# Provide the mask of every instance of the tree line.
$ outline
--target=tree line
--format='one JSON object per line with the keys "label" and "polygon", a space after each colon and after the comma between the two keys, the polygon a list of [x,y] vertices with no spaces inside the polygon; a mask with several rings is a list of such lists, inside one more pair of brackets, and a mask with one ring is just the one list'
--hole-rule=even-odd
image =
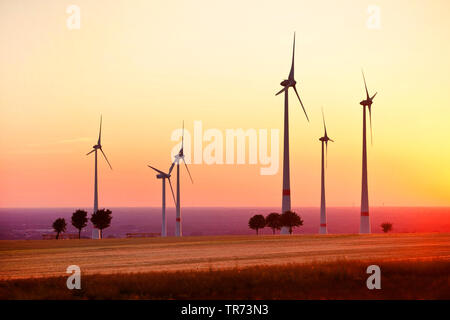
{"label": "tree line", "polygon": [[279,230],[283,227],[289,228],[289,233],[292,234],[293,228],[298,227],[303,225],[303,221],[301,217],[295,212],[291,211],[287,211],[282,214],[276,213],[275,212],[268,214],[266,218],[260,214],[252,216],[249,220],[248,225],[250,229],[256,230],[256,234],[259,235],[259,230],[268,227],[272,229],[273,235],[278,230]]}
{"label": "tree line", "polygon": [[[287,211],[281,215],[275,212],[268,214],[266,218],[260,214],[252,216],[249,220],[248,225],[250,229],[256,230],[256,234],[259,235],[259,230],[268,227],[272,229],[273,234],[284,226],[289,228],[289,233],[292,234],[293,227],[298,227],[303,225],[303,221],[301,217],[296,213],[291,211]],[[384,233],[390,232],[393,228],[393,224],[389,222],[385,222],[380,225]]]}
{"label": "tree line", "polygon": [[[110,226],[112,218],[112,211],[108,209],[100,209],[93,213],[90,219],[88,219],[87,214],[88,214],[85,210],[77,209],[72,215],[71,219],[71,223],[78,231],[79,240],[81,237],[81,233],[82,229],[86,227],[89,221],[90,220],[94,227],[100,230],[100,239],[102,238],[102,234],[103,230]],[[52,227],[56,233],[56,239],[59,239],[59,236],[61,233],[66,231],[67,224],[64,218],[59,218],[54,221]]]}
{"label": "tree line", "polygon": [[[248,224],[249,228],[255,230],[257,235],[259,234],[259,230],[268,227],[272,229],[273,234],[284,226],[285,227],[289,228],[289,233],[292,234],[293,228],[303,226],[303,219],[295,212],[291,211],[287,211],[282,214],[272,212],[265,217],[260,214],[252,216],[249,220]],[[78,209],[72,214],[71,223],[78,231],[78,237],[80,240],[82,228],[85,228],[90,220],[95,228],[100,230],[100,239],[103,235],[103,230],[110,226],[112,218],[112,211],[108,209],[101,209],[92,214],[89,220],[87,216],[88,213],[84,210]],[[56,239],[59,239],[60,234],[66,231],[67,224],[64,218],[58,218],[53,223],[53,228],[56,233]],[[381,224],[382,230],[386,233],[392,230],[392,223],[385,222]]]}

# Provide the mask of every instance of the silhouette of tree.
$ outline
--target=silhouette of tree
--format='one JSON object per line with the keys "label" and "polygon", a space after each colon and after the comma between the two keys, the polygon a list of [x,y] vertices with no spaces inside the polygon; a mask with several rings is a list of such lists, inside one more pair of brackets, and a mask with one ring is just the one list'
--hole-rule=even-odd
{"label": "silhouette of tree", "polygon": [[296,213],[292,211],[285,211],[281,216],[281,222],[282,226],[290,227],[289,228],[289,233],[292,234],[292,231],[293,227],[303,226],[303,221],[300,216]]}
{"label": "silhouette of tree", "polygon": [[274,235],[276,230],[280,230],[282,226],[281,223],[281,215],[277,213],[273,212],[268,215],[265,220],[266,220],[266,226],[270,227],[272,230]]}
{"label": "silhouette of tree", "polygon": [[54,221],[52,226],[55,232],[57,233],[56,238],[57,239],[59,239],[59,236],[61,232],[65,232],[66,230],[66,226],[67,226],[66,222],[64,218],[59,218]]}
{"label": "silhouette of tree", "polygon": [[250,218],[248,224],[250,228],[256,230],[256,234],[258,235],[259,234],[258,230],[264,228],[266,224],[265,219],[263,215],[254,215],[254,216]]}
{"label": "silhouette of tree", "polygon": [[91,217],[91,221],[95,227],[96,228],[100,230],[100,239],[102,239],[102,230],[110,226],[111,221],[112,217],[111,214],[112,214],[111,210],[107,209],[99,209],[101,210],[97,210],[97,212],[93,213]]}
{"label": "silhouette of tree", "polygon": [[86,227],[88,222],[87,213],[85,210],[79,210],[81,209],[77,210],[72,214],[71,221],[72,225],[77,229],[78,229],[79,236],[79,240],[81,237],[81,230],[85,227]]}
{"label": "silhouette of tree", "polygon": [[393,223],[385,222],[381,224],[381,226],[383,230],[384,233],[386,233],[392,230],[393,225],[391,224]]}

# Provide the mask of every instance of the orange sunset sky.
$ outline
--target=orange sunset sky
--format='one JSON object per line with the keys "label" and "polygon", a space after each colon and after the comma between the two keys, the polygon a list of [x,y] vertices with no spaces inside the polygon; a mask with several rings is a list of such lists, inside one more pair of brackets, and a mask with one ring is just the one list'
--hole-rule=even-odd
{"label": "orange sunset sky", "polygon": [[[289,74],[293,33],[297,34],[295,73],[299,91],[311,120],[309,125],[294,95],[290,92],[291,191],[293,206],[318,206],[320,199],[320,143],[317,139],[322,136],[321,105],[325,111],[329,136],[336,141],[329,145],[327,180],[327,204],[331,206],[358,206],[360,201],[362,125],[362,109],[359,103],[365,96],[360,67],[365,71],[370,92],[379,91],[373,106],[374,145],[368,148],[369,176],[369,198],[371,205],[416,206],[450,206],[450,2],[446,0],[294,1],[164,1],[2,0],[0,7],[0,207],[37,207],[92,206],[94,157],[85,155],[97,141],[99,118],[103,115],[103,147],[114,169],[110,170],[101,158],[99,164],[99,206],[159,206],[161,202],[161,183],[146,164],[167,170],[171,162],[170,151],[179,142],[171,140],[171,134],[185,120],[186,129],[192,133],[194,121],[202,121],[204,129],[274,129],[280,129],[279,171],[277,175],[260,176],[261,164],[247,165],[190,164],[195,184],[190,184],[186,171],[182,171],[182,206],[281,206],[283,97],[274,95],[281,88],[279,84]],[[73,3],[81,8],[81,29],[68,30],[66,8]],[[380,29],[367,28],[369,4],[380,7]]]}

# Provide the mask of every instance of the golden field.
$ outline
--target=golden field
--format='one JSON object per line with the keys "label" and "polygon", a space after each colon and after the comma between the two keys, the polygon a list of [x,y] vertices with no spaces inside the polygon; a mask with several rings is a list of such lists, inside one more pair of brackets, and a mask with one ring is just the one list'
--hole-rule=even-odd
{"label": "golden field", "polygon": [[82,299],[100,300],[111,299],[121,299],[184,300],[232,300],[281,299],[288,300],[311,299],[441,299],[450,300],[450,260],[433,260],[423,261],[376,261],[381,270],[381,290],[368,290],[366,283],[368,276],[366,270],[370,262],[357,260],[295,264],[272,265],[225,269],[192,271],[159,272],[100,274],[81,276],[81,290],[68,290],[66,286],[66,277],[35,278],[0,281],[0,300],[45,299],[57,300]]}
{"label": "golden field", "polygon": [[[4,241],[0,241],[0,299],[450,299],[450,234],[446,233],[424,234],[321,235],[275,236],[231,236],[135,239]],[[73,264],[81,266],[81,290],[69,290],[66,286],[66,267]],[[381,267],[381,290],[368,290],[366,284],[368,276],[366,269],[372,263]]]}
{"label": "golden field", "polygon": [[165,238],[115,239],[91,240],[46,240],[0,241],[0,280],[26,278],[64,276],[68,265],[79,265],[83,275],[94,274],[128,273],[158,271],[200,270],[238,268],[259,265],[278,265],[292,263],[329,262],[339,260],[389,261],[410,260],[450,260],[450,233],[430,233],[428,234],[393,234],[347,235],[243,236],[229,236]]}

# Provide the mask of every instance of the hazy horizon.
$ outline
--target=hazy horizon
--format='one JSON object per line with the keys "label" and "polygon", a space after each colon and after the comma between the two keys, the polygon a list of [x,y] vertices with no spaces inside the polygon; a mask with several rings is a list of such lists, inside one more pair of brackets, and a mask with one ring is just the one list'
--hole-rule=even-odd
{"label": "hazy horizon", "polygon": [[[0,207],[0,211],[2,209],[59,209],[90,208],[93,206],[91,205],[68,205],[66,206],[41,206],[7,207]],[[259,209],[259,208],[263,209],[266,208],[275,209],[279,206],[242,206],[210,205],[200,206],[183,206],[183,208],[246,208],[250,209],[252,208]],[[401,205],[371,205],[370,208],[450,208],[450,205],[446,206],[420,205],[409,206]],[[161,206],[156,205],[152,206],[100,206],[98,207],[111,209],[118,208],[147,208],[160,209],[161,211]],[[358,205],[344,205],[340,206],[327,206],[327,208],[355,208],[360,206]],[[303,208],[308,209],[314,208],[315,209],[319,209],[320,205],[315,206],[301,206],[295,207],[299,209]],[[167,209],[175,209],[175,206],[166,206]]]}
{"label": "hazy horizon", "polygon": [[[183,231],[184,236],[195,235],[223,235],[254,234],[254,231],[248,228],[248,220],[252,215],[259,214],[266,216],[270,213],[280,211],[278,207],[183,207],[182,211]],[[64,218],[68,224],[67,229],[68,234],[77,232],[71,224],[70,219],[73,212],[79,208],[87,210],[89,218],[93,210],[88,207],[71,207],[69,208],[12,208],[8,209],[0,208],[0,239],[41,239],[44,232],[53,234],[52,223],[57,218]],[[450,213],[450,208],[422,207],[418,208],[372,207],[371,212],[372,233],[382,233],[380,223],[389,222],[393,223],[393,232],[450,232],[450,222],[447,218]],[[161,207],[109,207],[112,211],[112,219],[111,226],[104,230],[105,237],[125,237],[125,233],[142,232],[150,232],[157,233],[161,232]],[[344,234],[359,233],[359,225],[360,217],[359,206],[353,207],[329,207],[327,211],[327,217],[329,233]],[[295,234],[318,234],[320,208],[295,207],[291,208],[298,213],[304,221],[304,226],[294,229]],[[175,208],[169,207],[166,212],[168,227],[168,235],[173,237],[175,222]],[[81,235],[90,237],[92,226],[90,222]],[[273,233],[268,227],[260,232],[265,235]]]}

